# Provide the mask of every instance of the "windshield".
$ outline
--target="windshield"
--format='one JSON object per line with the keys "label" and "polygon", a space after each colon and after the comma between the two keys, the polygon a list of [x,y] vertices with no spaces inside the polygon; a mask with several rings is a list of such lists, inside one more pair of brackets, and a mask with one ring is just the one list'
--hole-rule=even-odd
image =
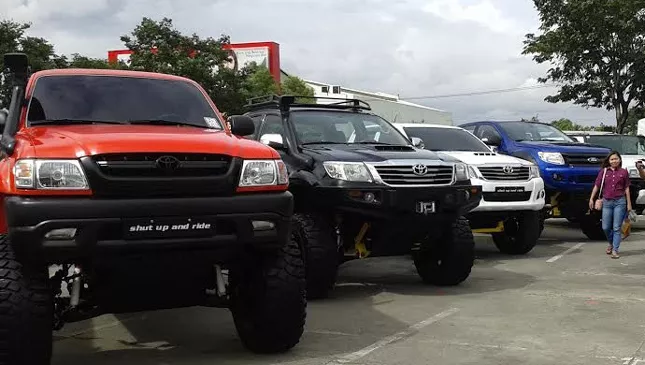
{"label": "windshield", "polygon": [[516,141],[538,141],[575,142],[574,140],[555,127],[548,125],[539,123],[517,122],[505,122],[499,124],[503,130],[507,133],[509,137]]}
{"label": "windshield", "polygon": [[589,136],[587,142],[591,144],[599,145],[605,147],[618,151],[620,154],[629,155],[645,155],[645,138],[638,136],[627,136],[619,135],[617,136]]}
{"label": "windshield", "polygon": [[187,82],[183,81],[148,78],[84,75],[62,75],[60,76],[47,76],[39,78],[30,101],[28,116],[28,122],[65,121],[69,124],[88,122],[110,122],[145,121],[149,120],[179,122],[206,128],[223,129],[215,112],[199,89]]}
{"label": "windshield", "polygon": [[299,144],[324,143],[342,143],[357,144],[361,143],[372,144],[410,145],[409,141],[395,128],[378,116],[368,114],[326,110],[324,111],[291,111],[290,120],[295,129]]}
{"label": "windshield", "polygon": [[410,137],[416,137],[422,139],[426,149],[434,151],[458,151],[481,152],[491,152],[489,148],[480,140],[470,133],[462,129],[450,128],[424,127],[404,127],[406,134]]}

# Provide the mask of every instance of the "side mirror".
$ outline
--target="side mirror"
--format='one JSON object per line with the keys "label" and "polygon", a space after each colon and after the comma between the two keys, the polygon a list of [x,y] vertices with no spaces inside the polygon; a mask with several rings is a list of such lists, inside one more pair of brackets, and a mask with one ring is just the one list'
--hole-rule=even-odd
{"label": "side mirror", "polygon": [[495,136],[491,137],[484,137],[480,139],[486,144],[490,146],[500,146],[501,144],[501,140],[499,137]]}
{"label": "side mirror", "polygon": [[28,56],[24,53],[6,53],[3,57],[4,64],[5,66],[13,76],[16,83],[23,86],[26,85],[29,74],[29,61]]}
{"label": "side mirror", "polygon": [[285,147],[283,139],[281,134],[270,134],[272,133],[261,135],[260,142],[271,147],[275,149],[285,149]]}
{"label": "side mirror", "polygon": [[411,141],[414,147],[421,148],[419,149],[424,149],[425,147],[424,143],[422,139],[417,137],[411,137]]}
{"label": "side mirror", "polygon": [[250,117],[242,115],[235,115],[228,118],[227,122],[229,123],[232,133],[239,136],[247,136],[253,134],[255,131],[255,125],[253,121]]}

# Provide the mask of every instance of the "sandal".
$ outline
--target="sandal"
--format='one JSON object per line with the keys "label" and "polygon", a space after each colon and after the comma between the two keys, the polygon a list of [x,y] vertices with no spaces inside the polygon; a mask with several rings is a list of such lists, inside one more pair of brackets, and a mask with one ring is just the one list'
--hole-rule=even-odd
{"label": "sandal", "polygon": [[608,255],[612,254],[613,248],[613,246],[609,246],[606,250],[606,254]]}
{"label": "sandal", "polygon": [[614,251],[613,251],[612,254],[611,258],[613,259],[617,259],[621,257],[619,255],[618,252]]}

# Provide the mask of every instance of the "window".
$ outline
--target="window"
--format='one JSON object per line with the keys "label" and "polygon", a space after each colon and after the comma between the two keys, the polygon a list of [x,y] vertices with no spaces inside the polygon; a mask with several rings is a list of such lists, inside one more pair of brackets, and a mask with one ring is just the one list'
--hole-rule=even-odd
{"label": "window", "polygon": [[481,139],[485,138],[489,139],[494,138],[501,139],[501,137],[497,131],[493,126],[489,125],[481,125],[477,131],[477,132],[476,136]]}
{"label": "window", "polygon": [[472,125],[468,126],[462,127],[464,129],[474,134],[474,133],[476,126],[477,125]]}
{"label": "window", "polygon": [[490,149],[480,140],[463,129],[434,127],[404,127],[406,134],[410,137],[416,137],[422,139],[426,149],[434,151],[458,151],[481,152],[490,152]]}
{"label": "window", "polygon": [[222,128],[222,123],[201,91],[192,84],[184,81],[149,78],[85,75],[60,75],[58,76],[45,76],[38,79],[29,105],[28,122],[65,119],[69,120],[123,122],[130,120],[165,120],[189,123],[202,127]]}
{"label": "window", "polygon": [[575,142],[574,140],[556,128],[546,124],[527,122],[506,122],[500,123],[500,127],[509,135],[509,137],[516,141],[546,141]]}
{"label": "window", "polygon": [[588,143],[598,145],[618,151],[620,154],[629,155],[645,155],[645,138],[640,136],[613,135],[611,136],[589,136],[587,142]]}
{"label": "window", "polygon": [[339,111],[319,111],[291,111],[290,119],[294,126],[299,144],[308,143],[347,143],[409,145],[409,141],[395,128],[383,119],[375,115],[369,114]]}
{"label": "window", "polygon": [[267,134],[280,134],[284,138],[284,126],[280,117],[276,115],[269,114],[265,116],[264,122],[261,127],[260,136],[263,136]]}

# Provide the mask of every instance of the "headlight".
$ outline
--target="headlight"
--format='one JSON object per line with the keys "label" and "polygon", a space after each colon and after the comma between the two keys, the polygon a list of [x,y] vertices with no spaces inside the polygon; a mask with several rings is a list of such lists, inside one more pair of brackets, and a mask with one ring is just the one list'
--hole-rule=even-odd
{"label": "headlight", "polygon": [[455,163],[455,175],[456,181],[460,181],[469,180],[470,178],[468,171],[468,166],[465,164],[461,163],[457,163],[456,165]]}
{"label": "headlight", "polygon": [[288,183],[288,176],[286,166],[282,160],[244,160],[239,184],[240,187],[268,186],[273,185],[284,185]]}
{"label": "headlight", "polygon": [[84,189],[88,189],[89,185],[79,161],[75,160],[50,160],[25,159],[18,160],[14,166],[14,180],[16,188],[27,189],[57,189],[61,190],[70,189],[75,190]]}
{"label": "headlight", "polygon": [[529,180],[535,178],[540,178],[539,167],[534,165],[529,167]]}
{"label": "headlight", "polygon": [[324,162],[323,165],[328,175],[332,178],[346,181],[365,182],[372,182],[373,178],[365,164],[361,162],[334,162],[330,161],[328,162]]}
{"label": "headlight", "polygon": [[546,162],[553,164],[560,165],[564,165],[565,163],[564,159],[561,153],[555,152],[538,152],[538,155],[540,159]]}

